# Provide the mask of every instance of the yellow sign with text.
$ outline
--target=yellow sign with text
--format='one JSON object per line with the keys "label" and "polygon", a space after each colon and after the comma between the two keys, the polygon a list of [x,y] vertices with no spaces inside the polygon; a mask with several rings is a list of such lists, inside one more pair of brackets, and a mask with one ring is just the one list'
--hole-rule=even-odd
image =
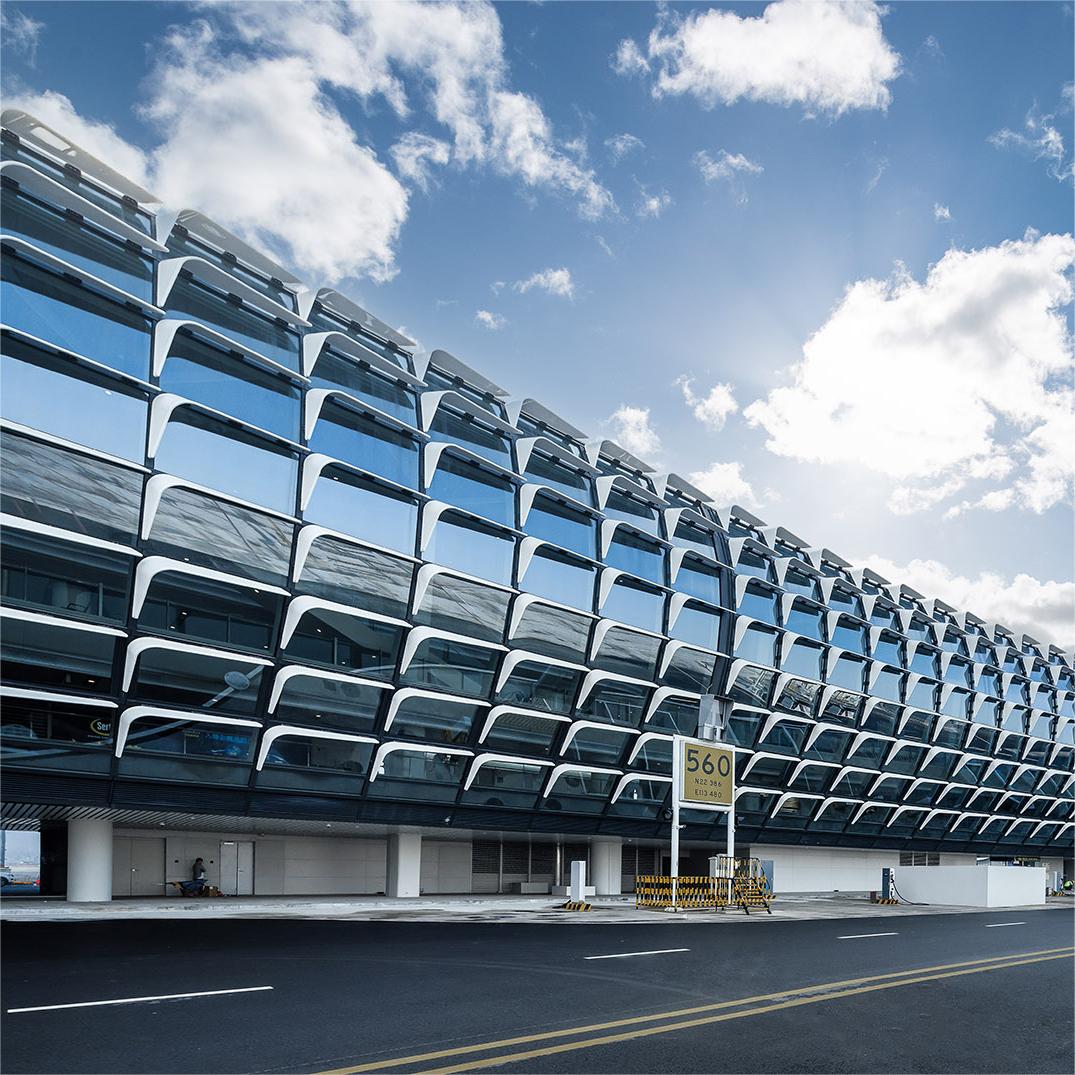
{"label": "yellow sign with text", "polygon": [[728,748],[699,742],[686,741],[681,744],[682,754],[681,762],[682,790],[681,802],[717,806],[731,806],[733,801],[734,779],[734,752]]}

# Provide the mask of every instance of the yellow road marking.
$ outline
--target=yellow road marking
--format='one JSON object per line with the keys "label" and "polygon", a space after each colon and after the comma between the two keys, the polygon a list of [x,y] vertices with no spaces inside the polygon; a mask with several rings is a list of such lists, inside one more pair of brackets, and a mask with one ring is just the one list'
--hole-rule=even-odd
{"label": "yellow road marking", "polygon": [[1051,956],[1055,953],[1068,954],[1075,952],[1075,948],[1069,946],[926,967],[812,985],[692,1007],[543,1032],[371,1062],[319,1072],[315,1075],[354,1075],[456,1056],[628,1026],[660,1020],[673,1019],[723,1009],[848,986],[855,986],[930,972],[980,966],[1023,957]]}
{"label": "yellow road marking", "polygon": [[749,1017],[779,1010],[914,984],[1058,959],[1070,958],[1074,953],[1064,953],[941,973],[858,987],[810,997],[803,997],[775,1004],[680,1022],[577,1041],[440,1068],[427,1070],[418,1075],[448,1075],[519,1062],[524,1060],[678,1031],[719,1022]]}

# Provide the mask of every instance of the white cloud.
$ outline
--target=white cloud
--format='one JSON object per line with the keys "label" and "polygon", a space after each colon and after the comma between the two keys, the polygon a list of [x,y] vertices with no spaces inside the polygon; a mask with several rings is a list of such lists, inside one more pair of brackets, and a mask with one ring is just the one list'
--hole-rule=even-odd
{"label": "white cloud", "polygon": [[[1040,115],[1035,107],[1026,113],[1022,132],[1004,128],[990,135],[988,141],[997,149],[1013,149],[1045,162],[1048,174],[1059,181],[1070,181],[1075,178],[1075,161],[1066,160],[1066,150],[1062,134],[1054,124],[1054,114]],[[1062,88],[1062,107],[1069,108],[1070,83]]]}
{"label": "white cloud", "polygon": [[736,504],[749,510],[757,509],[759,504],[751,484],[743,477],[740,463],[713,463],[705,470],[694,472],[688,475],[689,481],[711,497],[719,507]]}
{"label": "white cloud", "polygon": [[768,432],[767,447],[776,454],[819,463],[859,465],[907,486],[894,492],[894,511],[935,505],[973,480],[996,480],[1010,474],[1018,505],[1040,513],[1068,496],[1075,468],[1071,338],[1062,312],[1073,296],[1069,272],[1075,261],[1075,243],[1070,236],[1029,234],[1023,239],[973,251],[949,250],[920,283],[900,268],[890,280],[863,279],[850,287],[825,324],[804,344],[802,360],[789,370],[791,382],[745,408],[747,420]]}
{"label": "white cloud", "polygon": [[550,268],[535,273],[526,279],[518,281],[513,285],[514,290],[520,293],[525,293],[535,289],[542,290],[551,295],[573,299],[575,291],[575,285],[570,272],[567,268],[560,267],[556,269]]}
{"label": "white cloud", "polygon": [[45,24],[8,5],[0,9],[0,35],[3,47],[25,54],[28,64],[33,67],[36,61],[36,52],[42,30],[45,28]]}
{"label": "white cloud", "polygon": [[507,324],[507,320],[503,316],[480,308],[475,315],[475,322],[482,327],[494,331],[501,329]]}
{"label": "white cloud", "polygon": [[408,210],[408,193],[372,151],[358,142],[354,132],[322,89],[322,76],[302,54],[247,57],[228,47],[209,23],[203,22],[190,29],[173,29],[151,85],[151,94],[142,111],[166,137],[153,154],[154,186],[168,204],[197,206],[220,223],[309,274],[331,279],[360,274],[384,281],[395,275],[394,247]]}
{"label": "white cloud", "polygon": [[868,181],[865,189],[866,193],[871,193],[877,186],[888,167],[890,162],[887,158],[881,158],[873,161],[873,173]]}
{"label": "white cloud", "polygon": [[693,161],[706,183],[723,182],[727,183],[735,199],[740,205],[748,201],[746,192],[740,180],[742,176],[758,175],[764,171],[762,166],[739,153],[732,154],[723,148],[715,159],[704,149],[695,154]]}
{"label": "white cloud", "polygon": [[604,144],[608,151],[613,163],[618,163],[631,153],[641,151],[645,147],[643,141],[633,134],[627,133],[621,133],[605,140]]}
{"label": "white cloud", "polygon": [[1013,505],[1015,498],[1015,490],[1008,488],[1002,488],[987,493],[975,500],[964,500],[946,509],[943,517],[947,520],[955,518],[970,510],[977,509],[997,512],[1005,510]]}
{"label": "white cloud", "polygon": [[874,2],[841,3],[830,0],[775,0],[757,17],[741,17],[730,11],[713,9],[682,16],[663,8],[643,50],[632,40],[621,41],[612,66],[620,75],[654,73],[653,96],[692,94],[707,108],[744,99],[787,106],[800,105],[806,112],[838,115],[854,109],[886,109],[892,96],[887,85],[900,73],[900,58],[885,39],[880,18],[885,10]]}
{"label": "white cloud", "polygon": [[4,107],[25,110],[126,177],[142,185],[149,182],[147,157],[145,153],[122,138],[112,126],[83,117],[77,113],[71,101],[65,96],[53,91],[35,93],[27,92],[4,93]]}
{"label": "white cloud", "polygon": [[446,142],[416,131],[410,131],[405,133],[390,151],[395,162],[397,173],[423,190],[428,189],[430,178],[430,164],[445,165],[449,162],[452,147]]}
{"label": "white cloud", "polygon": [[621,41],[611,61],[611,66],[616,73],[622,75],[637,75],[649,72],[650,66],[634,40],[626,39]]}
{"label": "white cloud", "polygon": [[728,417],[739,410],[731,384],[723,383],[716,384],[703,396],[697,395],[693,389],[693,379],[683,375],[676,379],[674,383],[680,387],[684,400],[690,408],[695,418],[716,432],[723,428]]}
{"label": "white cloud", "polygon": [[636,207],[636,216],[643,219],[648,218],[659,218],[673,203],[673,199],[667,191],[663,190],[651,195],[643,189]]}
{"label": "white cloud", "polygon": [[605,421],[610,428],[613,440],[631,453],[643,459],[660,451],[661,447],[660,437],[650,424],[650,410],[645,408],[623,405]]}
{"label": "white cloud", "polygon": [[479,167],[516,179],[526,187],[566,194],[589,219],[614,208],[613,196],[556,139],[546,116],[534,98],[512,91],[499,17],[490,3],[408,3],[243,4],[202,6],[202,18],[172,27],[157,48],[141,114],[155,126],[161,141],[144,152],[125,143],[109,126],[79,117],[68,100],[55,93],[17,94],[8,103],[24,106],[127,175],[150,186],[174,206],[192,205],[319,283],[362,274],[383,281],[395,274],[395,249],[409,209],[407,189],[353,130],[341,110],[348,96],[374,109],[383,101],[403,121],[421,109],[447,136],[408,131],[391,149],[396,168],[406,183],[424,188],[435,166]]}
{"label": "white cloud", "polygon": [[1027,574],[1019,574],[1010,579],[995,573],[983,573],[975,577],[958,575],[943,563],[931,560],[914,560],[900,566],[880,557],[875,556],[857,561],[860,566],[870,568],[895,584],[906,584],[928,597],[937,597],[963,611],[967,611],[988,621],[997,621],[1020,633],[1027,632],[1042,642],[1071,647],[1075,642],[1075,583],[1068,581],[1042,581]]}
{"label": "white cloud", "polygon": [[939,203],[935,203],[933,209],[934,220],[941,222],[951,222],[951,214],[948,206],[943,205]]}

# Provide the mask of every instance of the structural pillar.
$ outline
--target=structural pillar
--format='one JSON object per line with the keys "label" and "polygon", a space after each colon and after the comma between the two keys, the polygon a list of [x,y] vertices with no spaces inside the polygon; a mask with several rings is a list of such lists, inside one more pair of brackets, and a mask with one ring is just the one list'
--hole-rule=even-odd
{"label": "structural pillar", "polygon": [[112,899],[113,823],[107,820],[92,820],[80,819],[68,821],[67,846],[67,901],[72,902],[106,902]]}
{"label": "structural pillar", "polygon": [[592,846],[591,864],[592,868],[592,883],[598,896],[618,895],[622,894],[622,840],[618,838],[594,838]]}
{"label": "structural pillar", "polygon": [[420,896],[422,837],[420,833],[400,832],[390,834],[388,840],[387,873],[387,896],[403,898],[416,897]]}

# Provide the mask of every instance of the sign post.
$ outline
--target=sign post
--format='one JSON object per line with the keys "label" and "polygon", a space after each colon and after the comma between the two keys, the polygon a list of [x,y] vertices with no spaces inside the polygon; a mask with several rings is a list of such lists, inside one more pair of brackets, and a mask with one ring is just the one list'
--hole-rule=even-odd
{"label": "sign post", "polygon": [[671,855],[672,901],[673,907],[677,906],[677,894],[679,871],[680,807],[727,812],[728,821],[727,855],[734,858],[734,752],[730,747],[677,735],[673,745],[673,777]]}

